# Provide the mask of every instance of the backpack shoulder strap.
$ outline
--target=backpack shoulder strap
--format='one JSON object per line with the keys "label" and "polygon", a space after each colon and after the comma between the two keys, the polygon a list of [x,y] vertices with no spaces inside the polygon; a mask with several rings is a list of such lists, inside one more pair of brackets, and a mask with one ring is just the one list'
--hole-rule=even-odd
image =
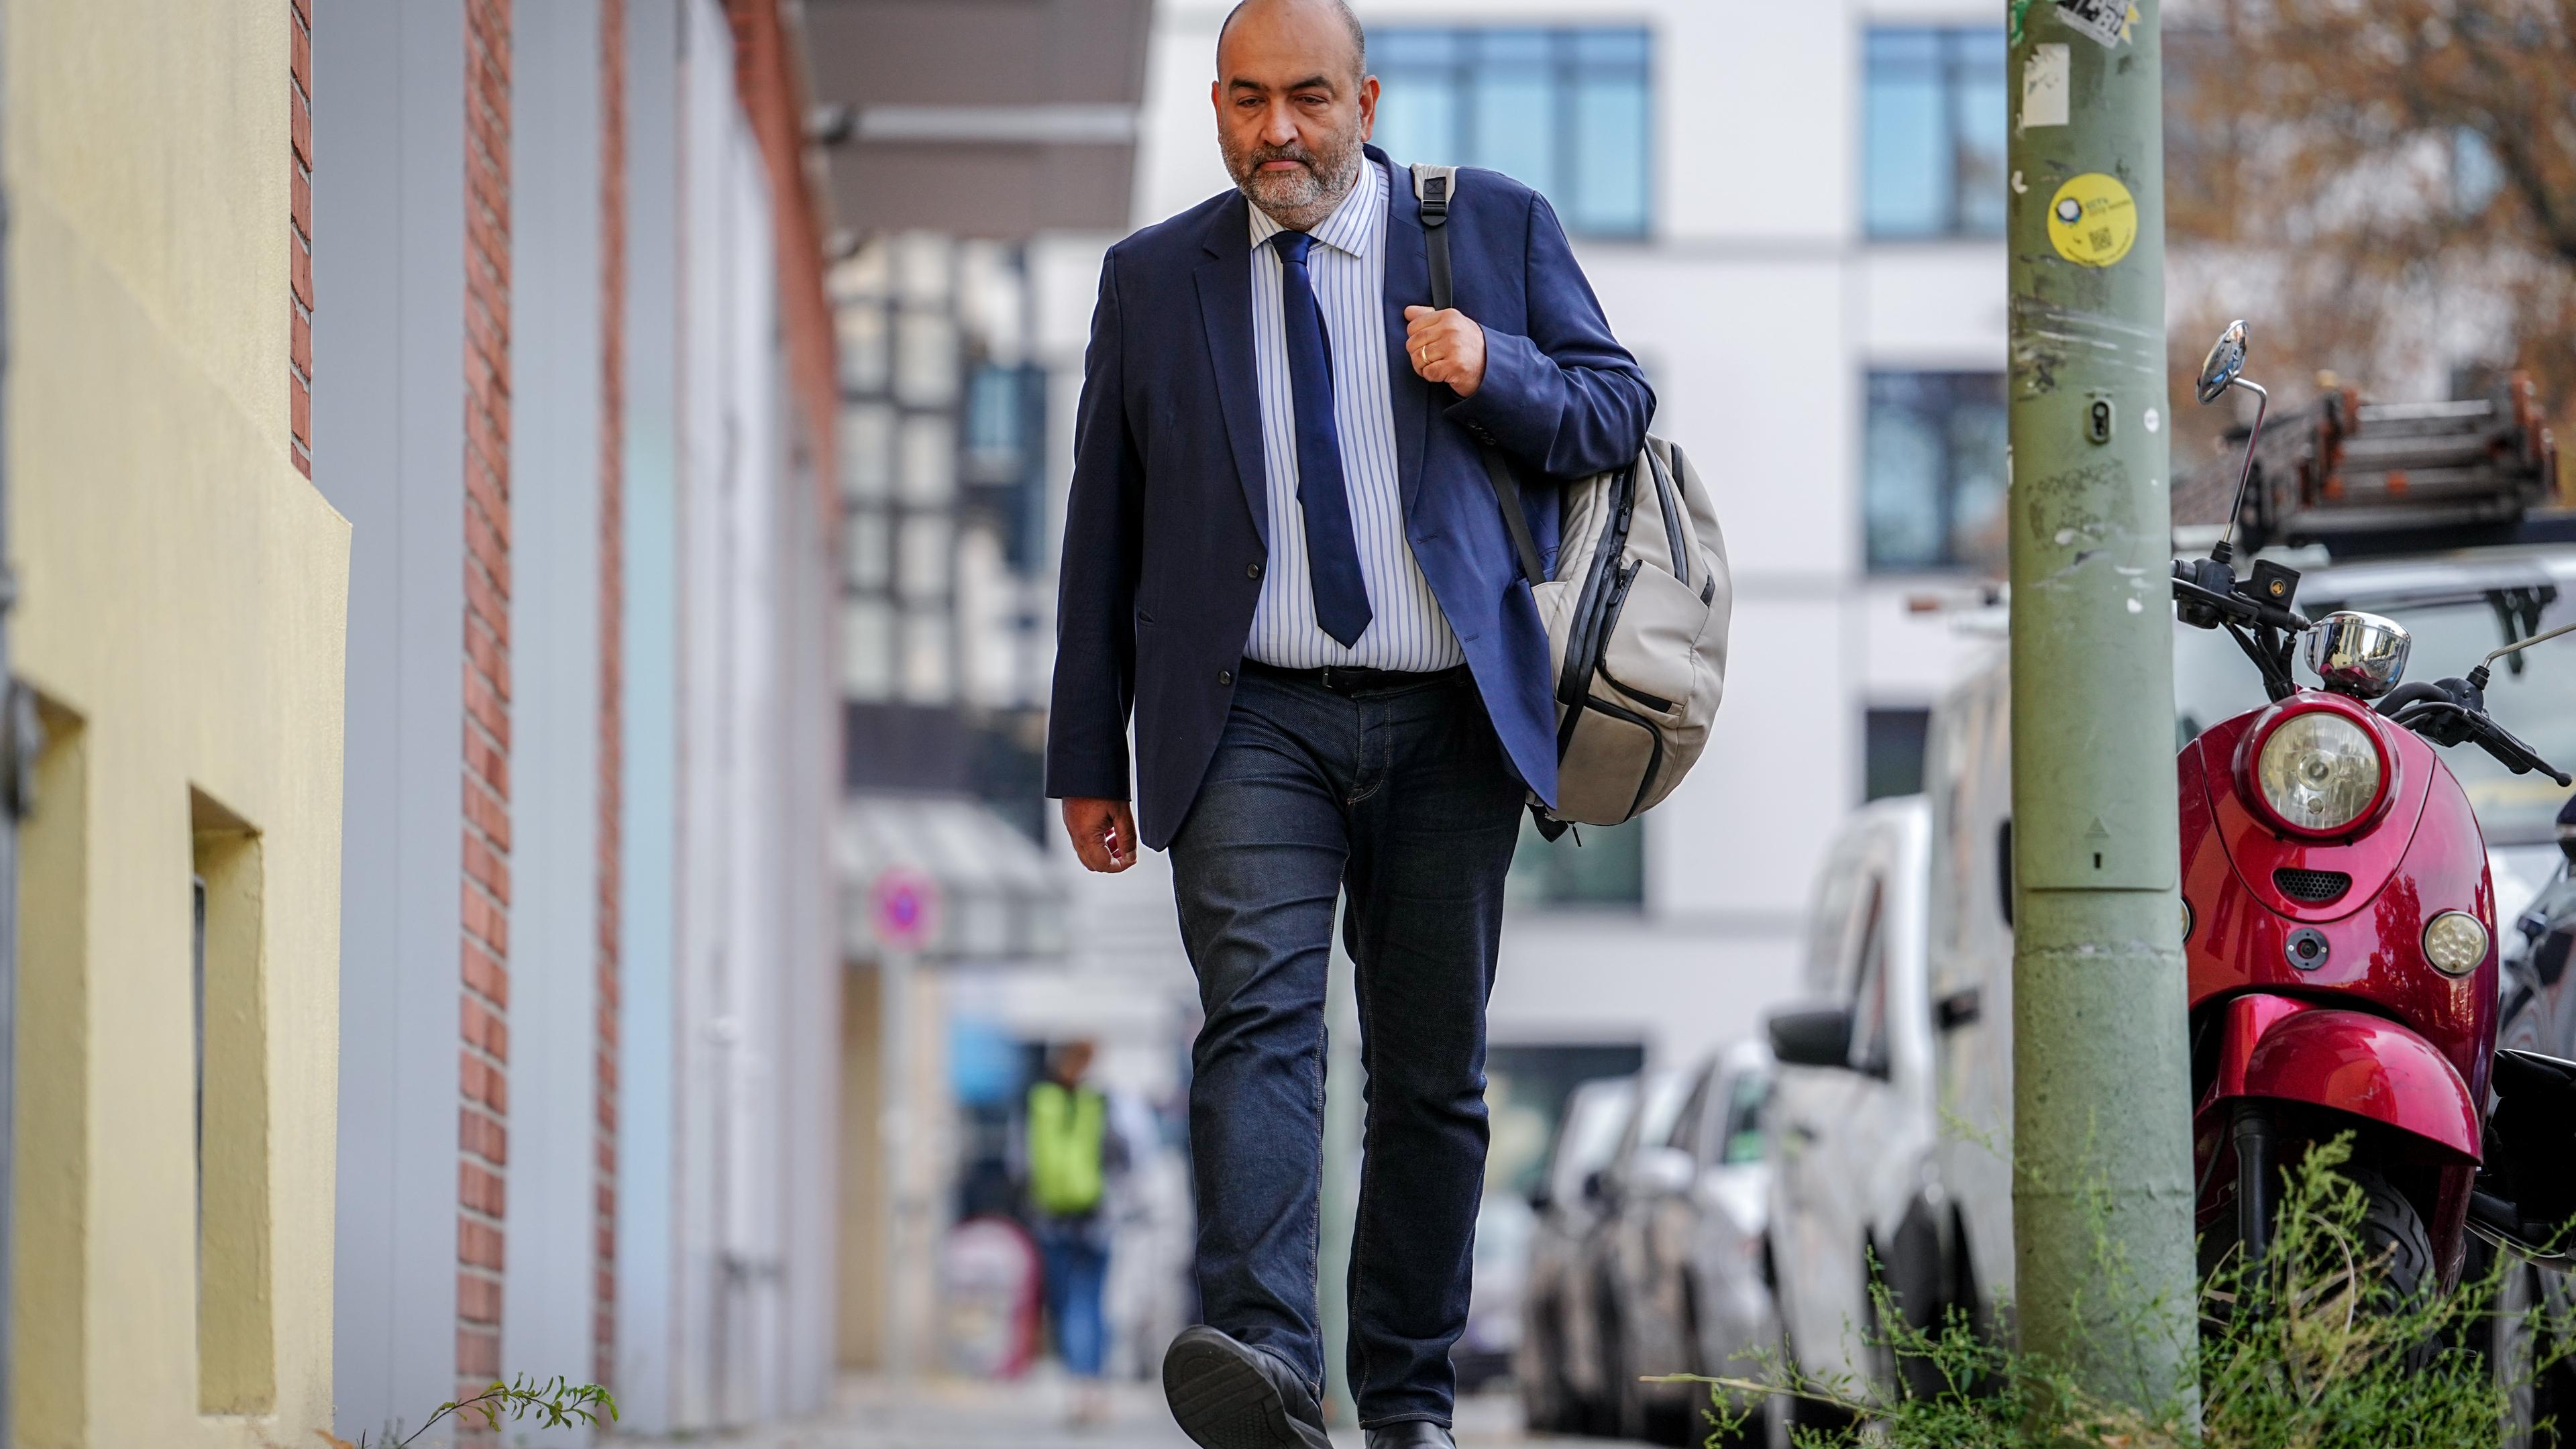
{"label": "backpack shoulder strap", "polygon": [[[1455,193],[1457,167],[1415,164],[1410,169],[1425,233],[1433,307],[1445,311],[1454,305],[1451,259],[1447,229],[1450,203]],[[1479,440],[1480,456],[1526,581],[1533,589],[1546,580],[1541,558],[1521,504],[1519,484],[1498,448]]]}
{"label": "backpack shoulder strap", "polygon": [[1426,235],[1433,305],[1444,310],[1452,306],[1453,291],[1448,240],[1446,232],[1449,204],[1455,190],[1456,167],[1415,164],[1410,169]]}

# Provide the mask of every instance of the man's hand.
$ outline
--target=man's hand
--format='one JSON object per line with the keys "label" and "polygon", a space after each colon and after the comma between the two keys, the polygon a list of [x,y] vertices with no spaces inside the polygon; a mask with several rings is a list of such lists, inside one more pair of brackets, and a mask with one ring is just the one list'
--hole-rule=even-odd
{"label": "man's hand", "polygon": [[1084,867],[1096,873],[1118,873],[1137,863],[1137,831],[1128,801],[1090,798],[1066,798],[1062,803],[1062,815],[1067,833]]}
{"label": "man's hand", "polygon": [[1480,326],[1455,308],[1439,310],[1421,306],[1409,306],[1404,313],[1408,325],[1407,350],[1416,374],[1429,381],[1448,384],[1461,398],[1472,397],[1481,385],[1485,366],[1485,338]]}

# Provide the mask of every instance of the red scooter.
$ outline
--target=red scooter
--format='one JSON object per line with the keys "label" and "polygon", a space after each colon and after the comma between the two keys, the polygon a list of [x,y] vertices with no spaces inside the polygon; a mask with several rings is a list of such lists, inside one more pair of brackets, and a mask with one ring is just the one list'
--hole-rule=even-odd
{"label": "red scooter", "polygon": [[[2459,678],[2401,684],[2411,640],[2402,626],[2374,615],[2339,611],[2312,622],[2295,611],[2298,572],[2261,559],[2239,580],[2224,534],[2209,558],[2175,564],[2173,588],[2182,623],[2229,633],[2262,675],[2271,704],[2212,726],[2182,749],[2178,764],[2185,951],[2188,962],[2198,1220],[2205,1267],[2235,1248],[2259,1262],[2271,1235],[2282,1172],[2312,1144],[2351,1134],[2347,1172],[2369,1198],[2363,1229],[2403,1292],[2460,1278],[2474,1201],[2483,1189],[2482,1228],[2509,1217],[2526,1238],[2535,1227],[2495,1173],[2481,1181],[2496,1038],[2498,975],[2493,898],[2482,834],[2464,792],[2433,746],[2478,745],[2513,771],[2571,782],[2485,713],[2488,666],[2563,629],[2508,645]],[[2212,350],[2196,391],[2204,405],[2237,388],[2264,394],[2242,376],[2246,332],[2237,322]],[[2511,1062],[2504,1077],[2559,1092],[2546,1068]],[[2323,688],[2302,687],[2289,670],[2299,636]],[[2248,474],[2263,421],[2259,405],[2247,447]],[[2537,1099],[2520,1116],[2545,1120]],[[2576,1102],[2576,1067],[2563,1085]]]}

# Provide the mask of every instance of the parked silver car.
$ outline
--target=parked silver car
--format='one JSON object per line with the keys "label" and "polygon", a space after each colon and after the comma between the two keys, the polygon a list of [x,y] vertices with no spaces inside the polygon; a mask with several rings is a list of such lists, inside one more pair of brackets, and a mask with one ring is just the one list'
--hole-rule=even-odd
{"label": "parked silver car", "polygon": [[1536,1211],[1521,1299],[1522,1323],[1513,1372],[1529,1427],[1540,1432],[1579,1432],[1606,1417],[1597,1351],[1598,1321],[1591,1292],[1577,1287],[1585,1277],[1585,1252],[1600,1219],[1602,1171],[1610,1162],[1636,1103],[1638,1079],[1626,1077],[1583,1082],[1568,1096],[1548,1164],[1531,1204]]}
{"label": "parked silver car", "polygon": [[1806,1005],[1771,1017],[1771,1049],[1778,1060],[1771,1115],[1776,1141],[1769,1227],[1784,1350],[1808,1374],[1876,1382],[1889,1371],[1868,1346],[1877,1339],[1871,1282],[1879,1274],[1920,1327],[1945,1297],[1943,1225],[1947,1217],[1935,1162],[1940,1136],[1935,1070],[1935,1014],[1927,988],[1927,892],[1932,820],[1923,796],[1878,800],[1850,818],[1828,855],[1814,895],[1805,965]]}
{"label": "parked silver car", "polygon": [[1602,1255],[1607,1307],[1602,1376],[1616,1387],[1616,1429],[1625,1436],[1669,1444],[1698,1444],[1708,1433],[1700,1412],[1711,1400],[1702,1385],[1647,1385],[1642,1376],[1675,1373],[1753,1373],[1778,1334],[1763,1262],[1771,1167],[1764,1123],[1773,1078],[1768,1051],[1746,1042],[1716,1055],[1684,1079],[1689,1090],[1662,1134],[1642,1111],[1629,1146],[1607,1175]]}
{"label": "parked silver car", "polygon": [[1633,1184],[1640,1147],[1664,1143],[1690,1093],[1691,1077],[1674,1069],[1653,1069],[1639,1075],[1631,1109],[1624,1120],[1608,1162],[1592,1177],[1592,1222],[1567,1283],[1563,1319],[1568,1329],[1566,1379],[1582,1406],[1581,1429],[1602,1436],[1622,1434],[1636,1368],[1632,1367],[1618,1318],[1619,1291],[1617,1262],[1620,1216],[1624,1202],[1636,1195]]}

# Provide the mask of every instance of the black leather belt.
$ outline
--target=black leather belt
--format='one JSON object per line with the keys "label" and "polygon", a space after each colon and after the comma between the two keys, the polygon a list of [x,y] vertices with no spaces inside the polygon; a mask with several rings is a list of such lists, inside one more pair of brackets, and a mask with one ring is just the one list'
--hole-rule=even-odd
{"label": "black leather belt", "polygon": [[1404,671],[1351,666],[1330,666],[1318,668],[1285,668],[1247,659],[1242,664],[1243,672],[1318,686],[1332,693],[1347,695],[1382,692],[1467,681],[1469,668],[1464,663],[1433,672]]}

